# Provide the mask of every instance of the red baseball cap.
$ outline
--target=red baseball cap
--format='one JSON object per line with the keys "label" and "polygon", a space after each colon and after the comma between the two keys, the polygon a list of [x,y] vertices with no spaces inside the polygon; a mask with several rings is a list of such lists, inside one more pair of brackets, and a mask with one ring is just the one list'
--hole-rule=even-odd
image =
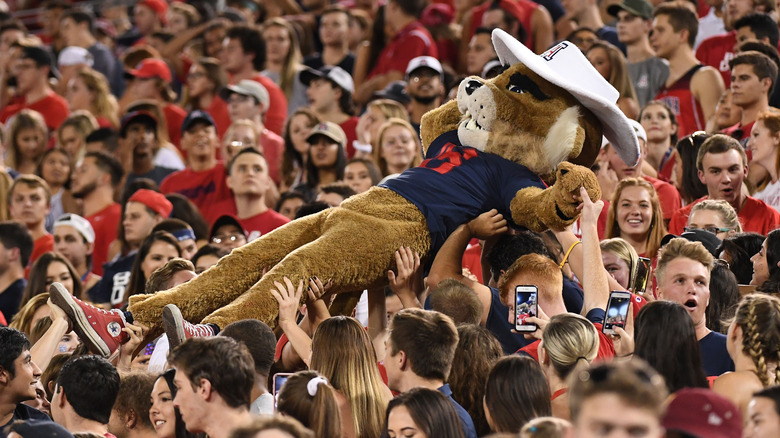
{"label": "red baseball cap", "polygon": [[668,431],[678,431],[699,437],[716,438],[737,438],[742,436],[742,418],[739,409],[728,399],[706,388],[683,388],[673,394],[662,422],[663,427]]}
{"label": "red baseball cap", "polygon": [[137,65],[136,69],[131,69],[126,71],[126,76],[128,76],[143,79],[147,79],[157,77],[163,80],[169,85],[172,81],[172,77],[170,69],[167,64],[163,60],[155,58],[148,58],[143,60]]}
{"label": "red baseball cap", "polygon": [[164,0],[141,0],[135,5],[142,5],[147,7],[156,13],[158,17],[163,25],[167,25],[167,19],[168,3]]}
{"label": "red baseball cap", "polygon": [[163,194],[149,189],[140,189],[133,194],[128,200],[128,202],[138,202],[143,204],[151,209],[164,218],[168,218],[172,211],[173,207],[170,201],[167,200]]}

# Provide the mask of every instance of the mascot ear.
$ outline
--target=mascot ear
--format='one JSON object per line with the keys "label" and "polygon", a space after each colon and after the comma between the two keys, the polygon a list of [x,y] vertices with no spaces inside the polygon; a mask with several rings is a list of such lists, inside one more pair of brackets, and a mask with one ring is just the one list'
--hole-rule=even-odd
{"label": "mascot ear", "polygon": [[442,134],[452,131],[457,130],[462,117],[455,99],[443,105],[424,114],[421,120],[421,137],[424,157],[428,148],[434,140]]}

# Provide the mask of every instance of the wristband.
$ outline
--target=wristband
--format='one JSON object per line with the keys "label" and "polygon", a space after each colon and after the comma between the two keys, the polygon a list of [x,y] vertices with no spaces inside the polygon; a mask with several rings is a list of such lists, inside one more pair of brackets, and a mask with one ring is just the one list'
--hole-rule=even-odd
{"label": "wristband", "polygon": [[371,153],[372,151],[372,145],[359,142],[358,140],[354,140],[352,144],[355,150],[367,153]]}

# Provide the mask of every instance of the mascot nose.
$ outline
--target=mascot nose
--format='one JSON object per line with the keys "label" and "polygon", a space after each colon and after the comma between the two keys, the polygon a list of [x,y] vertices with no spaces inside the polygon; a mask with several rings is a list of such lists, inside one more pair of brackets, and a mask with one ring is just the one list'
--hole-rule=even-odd
{"label": "mascot nose", "polygon": [[475,91],[479,88],[482,87],[482,83],[478,81],[474,80],[469,80],[466,86],[465,90],[468,96],[472,95],[474,91]]}

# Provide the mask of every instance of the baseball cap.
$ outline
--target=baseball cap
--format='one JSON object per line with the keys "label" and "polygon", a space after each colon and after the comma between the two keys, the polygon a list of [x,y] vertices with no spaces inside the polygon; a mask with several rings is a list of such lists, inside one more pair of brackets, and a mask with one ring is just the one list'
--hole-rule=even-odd
{"label": "baseball cap", "polygon": [[21,436],[55,438],[72,438],[73,436],[67,429],[55,422],[47,420],[36,420],[30,419],[21,424],[11,426],[11,430]]}
{"label": "baseball cap", "polygon": [[441,76],[443,76],[443,71],[442,67],[440,63],[436,58],[429,56],[419,56],[411,60],[407,66],[406,73],[406,77],[407,81],[409,80],[411,73],[418,69],[423,68],[427,68],[435,71]]}
{"label": "baseball cap", "polygon": [[440,3],[432,3],[425,8],[421,14],[420,21],[425,27],[433,27],[440,26],[452,23],[454,16],[454,8],[448,4]]}
{"label": "baseball cap", "polygon": [[140,0],[135,4],[145,6],[154,11],[160,20],[163,25],[167,25],[167,17],[168,5],[165,0]]}
{"label": "baseball cap", "polygon": [[708,231],[701,229],[694,229],[684,232],[679,236],[671,234],[667,234],[661,241],[661,248],[675,238],[683,238],[691,242],[700,242],[710,254],[717,258],[718,256],[717,249],[720,245],[722,241],[714,234]]}
{"label": "baseball cap", "polygon": [[94,243],[95,239],[95,233],[93,228],[89,221],[79,215],[73,214],[64,214],[57,219],[52,227],[55,229],[59,226],[70,226],[77,230],[88,243]]}
{"label": "baseball cap", "polygon": [[350,74],[338,66],[325,66],[317,70],[309,68],[300,72],[300,76],[301,82],[307,86],[309,86],[312,80],[320,78],[328,79],[344,90],[354,94],[354,82]]}
{"label": "baseball cap", "polygon": [[317,135],[323,135],[331,139],[343,147],[346,145],[346,136],[342,128],[338,125],[332,122],[323,122],[314,127],[306,140],[309,142]]}
{"label": "baseball cap", "polygon": [[229,99],[231,94],[237,94],[254,97],[264,108],[268,108],[270,101],[269,93],[265,87],[256,81],[244,79],[237,84],[229,85],[220,90],[219,95],[226,103]]}
{"label": "baseball cap", "polygon": [[383,98],[393,100],[402,104],[403,105],[409,104],[411,100],[410,96],[406,93],[407,82],[398,80],[400,81],[394,81],[390,83],[383,89],[373,93],[373,97],[378,98]]}
{"label": "baseball cap", "polygon": [[52,54],[45,48],[37,46],[21,46],[20,59],[29,59],[34,60],[37,66],[46,66],[50,68],[49,76],[59,78],[60,76],[54,62]]}
{"label": "baseball cap", "polygon": [[151,209],[164,218],[168,218],[172,212],[173,206],[170,201],[167,200],[163,194],[149,189],[140,189],[133,194],[128,200],[128,202],[138,202],[143,204]]}
{"label": "baseball cap", "polygon": [[213,239],[219,229],[220,228],[226,225],[232,225],[236,227],[240,230],[246,235],[246,232],[238,220],[234,216],[225,214],[219,217],[213,224],[210,231],[209,238],[209,242]]}
{"label": "baseball cap", "polygon": [[128,79],[136,78],[147,79],[156,77],[161,79],[169,85],[172,81],[172,77],[170,69],[167,64],[163,60],[155,58],[148,58],[141,61],[136,67],[136,69],[131,69],[126,71],[125,76]]}
{"label": "baseball cap", "polygon": [[669,431],[678,431],[698,437],[717,438],[733,438],[742,436],[742,420],[740,411],[730,400],[708,389],[702,388],[683,388],[674,393],[662,421],[662,426]]}
{"label": "baseball cap", "polygon": [[182,134],[188,130],[194,123],[201,121],[205,122],[212,126],[215,126],[215,122],[211,115],[207,112],[202,110],[193,110],[187,115],[182,123],[181,130]]}
{"label": "baseball cap", "polygon": [[120,137],[125,138],[127,129],[130,123],[137,122],[148,123],[152,125],[156,129],[158,122],[156,117],[151,113],[147,111],[134,111],[125,115],[122,119],[120,125]]}
{"label": "baseball cap", "polygon": [[58,66],[62,67],[65,66],[72,66],[81,64],[85,64],[91,67],[93,66],[94,62],[93,56],[84,48],[76,46],[70,46],[63,49],[58,56]]}
{"label": "baseball cap", "polygon": [[624,0],[619,4],[613,4],[606,9],[608,13],[613,16],[617,16],[620,10],[624,10],[631,14],[642,18],[648,20],[653,18],[653,7],[647,0]]}

